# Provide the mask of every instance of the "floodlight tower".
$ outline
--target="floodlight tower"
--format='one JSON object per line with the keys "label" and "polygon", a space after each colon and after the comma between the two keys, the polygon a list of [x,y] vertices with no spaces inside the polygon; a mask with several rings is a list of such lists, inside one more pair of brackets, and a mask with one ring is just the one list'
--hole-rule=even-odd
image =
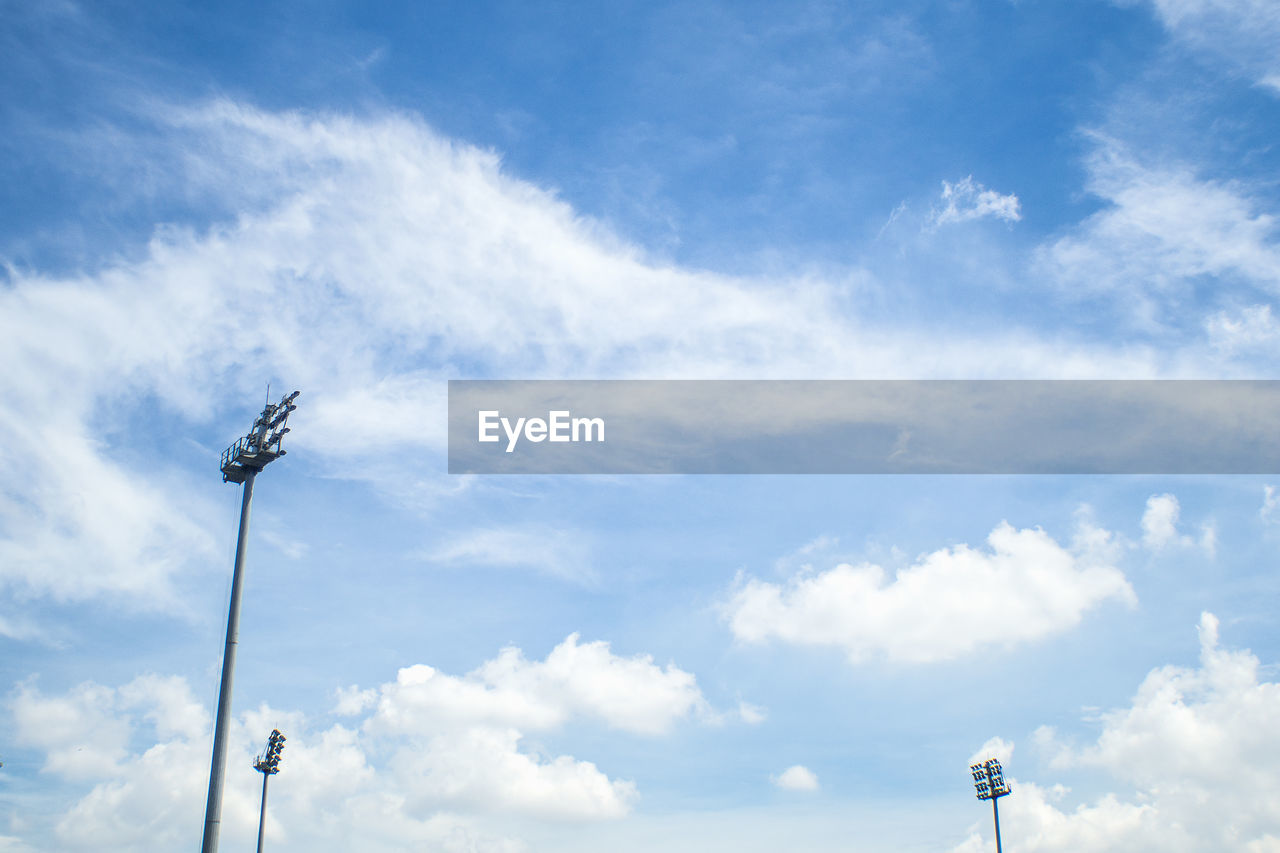
{"label": "floodlight tower", "polygon": [[997,853],[1002,853],[1002,849],[998,815],[998,799],[1011,793],[1011,788],[1005,780],[1000,762],[996,759],[992,758],[980,764],[971,765],[971,770],[975,785],[977,798],[981,800],[988,799],[992,801]]}
{"label": "floodlight tower", "polygon": [[296,409],[294,402],[300,392],[294,391],[275,405],[268,402],[247,435],[239,439],[222,453],[221,468],[224,482],[244,483],[232,585],[210,774],[202,853],[216,853],[218,847],[227,735],[229,727],[233,677],[237,645],[244,562],[254,479],[268,464],[287,452],[280,447],[283,436],[290,431],[286,425],[289,414]]}
{"label": "floodlight tower", "polygon": [[257,853],[262,853],[264,834],[268,776],[278,773],[282,749],[286,738],[278,729],[274,729],[269,737],[267,746],[264,754],[256,759],[253,765],[255,770],[263,773],[263,786],[261,800],[260,822],[258,832]]}

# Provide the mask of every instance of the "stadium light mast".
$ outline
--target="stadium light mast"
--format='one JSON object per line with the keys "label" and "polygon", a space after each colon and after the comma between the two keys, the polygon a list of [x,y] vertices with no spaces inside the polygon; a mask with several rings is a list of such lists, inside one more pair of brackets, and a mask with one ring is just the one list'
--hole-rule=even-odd
{"label": "stadium light mast", "polygon": [[274,729],[268,738],[268,742],[265,753],[254,761],[253,768],[264,774],[261,801],[260,819],[257,844],[257,853],[262,853],[264,836],[267,790],[267,785],[269,777],[279,772],[279,765],[284,742],[286,738],[278,729]]}
{"label": "stadium light mast", "polygon": [[993,758],[979,764],[970,765],[976,791],[977,798],[981,800],[988,799],[992,802],[997,853],[1002,853],[1002,848],[998,814],[998,799],[1011,793],[1011,788],[1004,778],[1001,763],[997,759]]}
{"label": "stadium light mast", "polygon": [[218,846],[227,741],[229,727],[233,677],[237,645],[244,562],[254,479],[268,464],[286,453],[280,446],[283,436],[290,431],[286,425],[289,414],[296,409],[294,402],[300,392],[294,391],[275,405],[268,402],[247,435],[239,439],[223,452],[221,462],[222,481],[244,484],[232,584],[210,773],[202,853],[216,853]]}

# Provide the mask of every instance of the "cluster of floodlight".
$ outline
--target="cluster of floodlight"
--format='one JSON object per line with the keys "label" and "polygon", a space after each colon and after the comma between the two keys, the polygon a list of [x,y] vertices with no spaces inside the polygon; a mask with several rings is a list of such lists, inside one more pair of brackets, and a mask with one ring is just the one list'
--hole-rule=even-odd
{"label": "cluster of floodlight", "polygon": [[293,391],[276,404],[267,403],[263,411],[255,420],[249,433],[239,439],[223,452],[221,467],[224,482],[243,483],[251,473],[257,473],[273,460],[287,453],[280,447],[283,436],[291,431],[287,424],[288,415],[298,408],[294,402],[300,391]]}
{"label": "cluster of floodlight", "polygon": [[997,759],[993,758],[979,764],[971,765],[971,770],[975,785],[977,798],[981,800],[994,799],[1009,794],[1011,789],[1004,778],[1001,763]]}
{"label": "cluster of floodlight", "polygon": [[266,749],[263,755],[257,758],[254,763],[254,769],[269,775],[278,773],[282,750],[286,737],[277,729],[273,729],[269,737]]}
{"label": "cluster of floodlight", "polygon": [[[284,426],[290,413],[298,408],[293,402],[299,395],[300,391],[295,391],[283,398],[280,403],[273,406],[269,405],[254,423],[255,430],[262,426],[260,434],[271,433],[261,445],[265,448],[278,445],[284,434],[290,431],[288,427]],[[279,455],[285,455],[282,450]]]}

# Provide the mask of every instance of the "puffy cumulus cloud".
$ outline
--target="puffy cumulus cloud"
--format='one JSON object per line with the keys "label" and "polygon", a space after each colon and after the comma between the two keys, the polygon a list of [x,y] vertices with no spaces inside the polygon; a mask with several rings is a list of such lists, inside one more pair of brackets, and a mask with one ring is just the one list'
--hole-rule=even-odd
{"label": "puffy cumulus cloud", "polygon": [[29,681],[20,686],[11,705],[16,730],[15,739],[18,744],[39,748],[45,755],[44,770],[75,779],[88,778],[113,772],[125,755],[129,734],[129,725],[112,714],[116,692],[93,683],[82,684],[62,696],[48,698]]}
{"label": "puffy cumulus cloud", "polygon": [[1111,598],[1132,604],[1136,596],[1120,569],[1094,559],[1100,552],[1093,537],[1085,537],[1086,550],[1069,551],[1039,529],[1018,530],[1003,522],[990,533],[985,550],[960,545],[931,552],[890,578],[884,568],[873,564],[842,564],[823,572],[798,574],[781,584],[741,577],[722,608],[736,638],[750,643],[777,640],[794,644],[834,646],[843,649],[854,664],[878,655],[897,661],[924,662],[953,659],[989,647],[1034,640],[1076,625],[1086,611]]}
{"label": "puffy cumulus cloud", "polygon": [[[1130,303],[1136,319],[1160,323],[1164,300],[1174,307],[1200,276],[1216,276],[1221,294],[1239,293],[1244,298],[1255,298],[1258,290],[1280,293],[1280,251],[1275,214],[1237,185],[1200,178],[1189,167],[1179,164],[1154,165],[1141,163],[1118,141],[1095,133],[1095,149],[1085,163],[1089,173],[1088,190],[1108,204],[1060,238],[1037,251],[1036,266],[1068,293],[1082,296],[1109,293]],[[1232,328],[1219,322],[1218,344]],[[1264,318],[1253,318],[1256,327]]]}
{"label": "puffy cumulus cloud", "polygon": [[186,682],[179,678],[142,675],[116,690],[90,682],[79,685],[61,696],[45,696],[31,679],[21,684],[10,701],[18,743],[39,748],[45,753],[44,771],[75,779],[91,778],[116,771],[127,754],[132,728],[128,717],[140,715],[162,739],[176,735],[186,738],[198,737],[206,730],[209,718],[202,706],[194,700]]}
{"label": "puffy cumulus cloud", "polygon": [[1149,496],[1141,521],[1143,536],[1143,543],[1147,548],[1157,551],[1172,547],[1192,547],[1198,544],[1206,553],[1212,556],[1216,550],[1216,529],[1211,525],[1204,525],[1198,542],[1191,537],[1179,532],[1178,527],[1180,512],[1180,504],[1175,495],[1167,494]]}
{"label": "puffy cumulus cloud", "polygon": [[1179,502],[1173,494],[1152,495],[1147,501],[1141,524],[1143,532],[1143,541],[1146,546],[1153,549],[1159,549],[1178,541],[1177,523],[1180,512]]}
{"label": "puffy cumulus cloud", "polygon": [[[1034,734],[1038,747],[1050,754],[1051,768],[1084,767],[1102,771],[1133,794],[1111,793],[1073,808],[1065,805],[1071,791],[1061,786],[1045,787],[1027,781],[1016,784],[1014,793],[1001,803],[1002,830],[1023,849],[1040,853],[1102,853],[1108,851],[1214,853],[1225,850],[1272,850],[1280,831],[1280,735],[1271,723],[1280,711],[1280,685],[1260,679],[1260,662],[1251,652],[1222,648],[1217,618],[1205,612],[1200,620],[1200,667],[1163,666],[1148,673],[1129,706],[1101,714],[1102,731],[1095,742],[1081,746],[1061,742],[1054,729],[1043,727]],[[954,853],[993,849],[977,829]]]}
{"label": "puffy cumulus cloud", "polygon": [[[1006,330],[938,333],[862,324],[850,306],[845,279],[736,277],[657,262],[547,191],[505,173],[498,154],[443,138],[411,116],[273,113],[222,100],[195,107],[160,109],[136,143],[121,129],[100,168],[125,175],[145,163],[150,194],[196,199],[215,221],[159,227],[146,247],[104,248],[101,267],[63,276],[9,267],[0,298],[0,559],[0,586],[70,600],[115,594],[145,606],[163,606],[177,577],[213,560],[211,510],[191,474],[137,440],[164,424],[172,435],[200,430],[230,438],[243,429],[244,375],[258,376],[264,363],[306,393],[291,441],[340,475],[370,479],[389,495],[408,500],[434,469],[424,461],[445,446],[445,378],[459,374],[577,377],[1007,376],[1012,363],[1030,377],[1148,375],[1153,369],[1148,353],[1043,340]],[[956,211],[1012,212],[1011,203],[963,181],[954,188]],[[377,461],[389,449],[414,450],[420,465]]]}
{"label": "puffy cumulus cloud", "polygon": [[[184,831],[191,834],[190,815],[201,813],[204,783],[207,779],[209,717],[181,678],[144,675],[117,689],[85,682],[60,696],[46,696],[30,681],[20,686],[8,702],[15,726],[14,741],[45,753],[44,772],[93,787],[58,820],[53,830],[59,849],[135,849],[139,846],[181,847]],[[138,754],[133,747],[139,739],[155,744]],[[251,803],[245,798],[244,808],[252,812]]]}
{"label": "puffy cumulus cloud", "polygon": [[[1261,723],[1280,707],[1280,685],[1259,680],[1260,661],[1249,651],[1224,649],[1219,642],[1219,622],[1213,614],[1204,613],[1199,626],[1200,669],[1167,666],[1150,673],[1139,688],[1131,706],[1103,714],[1104,730],[1095,744],[1081,749],[1065,749],[1054,758],[1057,765],[1099,765],[1142,788],[1158,788],[1170,795],[1177,791],[1197,797],[1237,785],[1239,790],[1278,791],[1280,776],[1275,759],[1280,758],[1280,735]],[[1280,803],[1265,810],[1280,821]]]}
{"label": "puffy cumulus cloud", "polygon": [[1097,521],[1093,507],[1087,504],[1080,504],[1074,512],[1075,529],[1072,536],[1070,549],[1087,563],[1109,565],[1117,563],[1133,545],[1126,538],[1100,525]]}
{"label": "puffy cumulus cloud", "polygon": [[[202,815],[209,769],[206,743],[179,740],[157,743],[138,755],[131,755],[106,779],[99,781],[56,822],[54,836],[63,850],[125,850],[153,846],[174,849],[190,843],[200,830],[194,815]],[[229,794],[224,804],[223,826],[229,828],[225,839],[247,840],[254,810],[251,794],[243,789]]]}
{"label": "puffy cumulus cloud", "polygon": [[968,758],[970,766],[980,763],[993,758],[998,760],[1003,765],[1008,764],[1013,756],[1014,743],[997,736],[990,739],[976,752]]}
{"label": "puffy cumulus cloud", "polygon": [[509,647],[465,677],[449,676],[423,664],[400,670],[395,682],[381,686],[377,707],[366,726],[372,732],[414,734],[438,731],[441,726],[463,726],[477,723],[528,730],[551,729],[576,716],[599,721],[613,728],[651,736],[667,732],[680,718],[709,709],[692,675],[669,663],[665,668],[655,665],[650,656],[621,657],[613,654],[605,641],[581,644],[575,633],[554,648],[543,661],[528,661],[519,648]]}
{"label": "puffy cumulus cloud", "polygon": [[930,224],[937,225],[965,222],[987,217],[992,217],[1012,222],[1021,220],[1020,204],[1016,194],[1002,195],[973,180],[972,176],[968,176],[954,184],[944,181],[940,198],[941,208],[935,207],[929,218]]}
{"label": "puffy cumulus cloud", "polygon": [[[252,757],[263,748],[266,733],[277,726],[288,733],[281,773],[273,787],[265,832],[273,850],[362,850],[389,851],[420,847],[463,853],[519,851],[519,843],[484,832],[474,819],[437,809],[429,814],[414,814],[407,806],[397,781],[372,769],[356,732],[339,725],[318,732],[297,714],[281,714],[265,707],[240,716],[231,727],[220,834],[223,846],[251,847],[256,835],[261,777],[251,769]],[[57,819],[52,832],[56,850],[180,849],[199,837],[207,792],[210,738],[207,730],[194,738],[176,736],[132,753]]]}
{"label": "puffy cumulus cloud", "polygon": [[[466,853],[523,850],[522,843],[481,827],[489,819],[598,820],[626,816],[639,795],[633,781],[611,778],[593,762],[526,746],[524,733],[557,731],[576,718],[649,737],[667,732],[679,720],[707,709],[693,676],[672,665],[658,667],[648,656],[617,657],[605,642],[581,643],[573,634],[540,661],[528,661],[518,649],[509,648],[464,677],[451,676],[424,665],[402,668],[394,682],[363,690],[355,686],[338,692],[337,711],[357,720],[321,727],[304,715],[263,706],[241,713],[231,726],[221,833],[226,844],[249,845],[256,832],[259,778],[250,765],[273,727],[288,735],[279,783],[273,787],[267,832],[274,850],[398,850],[421,847]],[[47,828],[58,850],[115,850],[182,847],[198,829],[190,818],[203,813],[208,770],[211,718],[181,678],[147,675],[115,688],[87,682],[60,695],[45,695],[29,680],[10,696],[16,742],[44,754],[44,771],[88,789]]]}
{"label": "puffy cumulus cloud", "polygon": [[372,688],[362,689],[355,685],[344,688],[340,688],[335,691],[335,701],[333,712],[341,716],[357,716],[375,704],[378,698],[378,691]]}
{"label": "puffy cumulus cloud", "polygon": [[673,665],[656,666],[648,655],[624,657],[613,654],[606,642],[580,643],[576,633],[552,649],[543,661],[529,661],[519,649],[510,646],[466,676],[451,676],[423,664],[401,669],[395,681],[378,687],[376,697],[354,687],[340,693],[340,705],[349,710],[371,708],[360,729],[370,738],[391,744],[390,772],[405,793],[408,810],[425,813],[442,806],[465,811],[487,810],[561,819],[603,819],[626,815],[638,794],[632,782],[610,779],[592,763],[565,756],[544,759],[519,747],[526,732],[554,731],[574,719],[599,722],[611,728],[649,736],[667,733],[678,720],[699,712],[711,716],[694,677]]}
{"label": "puffy cumulus cloud", "polygon": [[518,749],[522,734],[514,729],[473,726],[422,740],[411,749],[398,750],[390,765],[406,796],[408,809],[430,810],[443,804],[460,809],[519,813],[542,818],[579,820],[617,818],[626,815],[638,793],[633,782],[610,779],[592,763],[561,755],[547,761]]}
{"label": "puffy cumulus cloud", "polygon": [[794,765],[772,778],[773,784],[782,790],[808,792],[816,791],[820,788],[818,778],[814,772],[802,765]]}
{"label": "puffy cumulus cloud", "polygon": [[[1033,783],[1018,783],[1013,794],[1000,802],[1002,838],[1016,839],[1020,850],[1070,853],[1121,853],[1127,851],[1186,850],[1181,833],[1159,823],[1153,809],[1147,805],[1122,802],[1111,794],[1067,812],[1058,805],[1068,791],[1059,787],[1045,789]],[[995,850],[994,839],[986,840],[991,830],[975,826],[965,841],[952,848],[952,853],[988,853]]]}

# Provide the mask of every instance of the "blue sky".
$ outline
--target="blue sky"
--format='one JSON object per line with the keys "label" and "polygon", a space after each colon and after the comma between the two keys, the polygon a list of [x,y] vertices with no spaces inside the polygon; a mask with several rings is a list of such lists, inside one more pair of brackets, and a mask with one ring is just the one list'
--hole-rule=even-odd
{"label": "blue sky", "polygon": [[999,755],[1016,789],[1000,808],[1011,850],[1280,850],[1275,614],[1280,477],[451,477],[444,471],[448,378],[1278,378],[1280,10],[1263,0],[729,4],[0,3],[0,732],[0,851],[168,849],[195,844],[200,833],[240,490],[219,481],[217,454],[248,427],[266,391],[302,390],[286,457],[263,474],[255,497],[222,842],[253,843],[259,781],[249,764],[273,726],[289,735],[266,834],[271,849],[499,851],[990,850],[995,841],[966,774],[970,759]]}

